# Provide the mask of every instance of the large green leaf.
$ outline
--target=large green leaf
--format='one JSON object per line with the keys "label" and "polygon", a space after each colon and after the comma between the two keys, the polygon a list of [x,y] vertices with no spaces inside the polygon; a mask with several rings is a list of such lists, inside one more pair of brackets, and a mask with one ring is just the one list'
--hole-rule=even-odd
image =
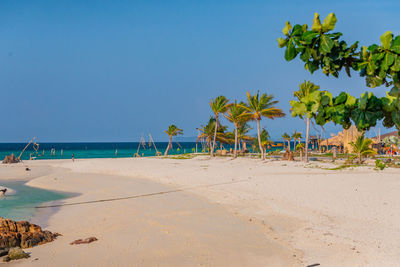
{"label": "large green leaf", "polygon": [[292,29],[292,27],[289,21],[286,21],[285,26],[282,31],[284,35],[289,36],[289,33]]}
{"label": "large green leaf", "polygon": [[284,48],[282,47],[286,46],[287,42],[287,39],[282,38],[278,38],[277,40],[279,48]]}
{"label": "large green leaf", "polygon": [[302,36],[302,40],[303,40],[305,44],[311,44],[314,38],[318,36],[320,34],[317,32],[309,31],[305,31],[307,32],[304,32]]}
{"label": "large green leaf", "polygon": [[292,107],[292,115],[293,117],[297,116],[301,116],[306,114],[307,112],[307,108],[305,104],[300,102],[294,101],[290,101],[290,103]]}
{"label": "large green leaf", "polygon": [[289,61],[293,60],[296,56],[297,54],[295,46],[292,40],[289,40],[286,51],[285,52],[285,58],[288,62]]}
{"label": "large green leaf", "polygon": [[328,36],[324,35],[323,34],[320,38],[320,46],[322,51],[326,53],[332,52],[331,51],[334,45],[334,43]]}
{"label": "large green leaf", "polygon": [[400,54],[400,36],[398,36],[393,40],[392,45],[390,48],[390,50],[396,53]]}
{"label": "large green leaf", "polygon": [[400,88],[399,88],[395,86],[393,87],[392,87],[389,93],[390,96],[395,97],[400,97]]}
{"label": "large green leaf", "polygon": [[400,56],[396,56],[395,59],[395,61],[392,67],[391,66],[391,70],[398,72],[400,71]]}
{"label": "large green leaf", "polygon": [[301,53],[300,57],[302,61],[307,62],[309,59],[311,55],[310,48],[306,48],[302,54]]}
{"label": "large green leaf", "polygon": [[338,97],[337,96],[334,100],[334,105],[337,105],[345,103],[347,99],[347,93],[343,92],[341,92]]}
{"label": "large green leaf", "polygon": [[359,100],[359,109],[364,110],[366,110],[368,102],[368,92],[364,92],[366,93],[361,94],[361,96]]}
{"label": "large green leaf", "polygon": [[391,31],[388,31],[386,32],[380,37],[381,43],[384,49],[388,49],[390,48],[393,37],[393,35]]}
{"label": "large green leaf", "polygon": [[322,26],[322,28],[323,32],[327,32],[334,29],[337,21],[337,19],[334,13],[330,13],[324,20]]}
{"label": "large green leaf", "polygon": [[312,31],[319,32],[321,32],[322,28],[321,22],[320,21],[319,14],[317,13],[315,13],[313,21],[312,28],[311,26]]}
{"label": "large green leaf", "polygon": [[397,129],[400,130],[400,112],[398,111],[394,112],[392,112],[392,119],[394,123],[395,124]]}
{"label": "large green leaf", "polygon": [[347,99],[345,104],[347,107],[351,107],[355,106],[355,105],[357,101],[357,99],[355,97],[348,94]]}
{"label": "large green leaf", "polygon": [[[381,66],[382,66],[383,70],[388,70],[393,63],[394,63],[395,59],[395,55],[390,52],[387,52],[385,56]],[[386,73],[384,73],[384,75],[386,78]],[[384,78],[384,77],[380,77],[383,78]]]}

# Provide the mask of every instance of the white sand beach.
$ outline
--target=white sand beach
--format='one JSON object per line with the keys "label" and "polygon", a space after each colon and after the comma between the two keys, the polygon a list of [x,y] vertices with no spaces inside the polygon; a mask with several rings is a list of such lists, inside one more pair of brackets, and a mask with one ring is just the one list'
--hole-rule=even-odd
{"label": "white sand beach", "polygon": [[[333,164],[316,162],[306,166],[302,163],[241,158],[237,159],[199,156],[191,159],[143,158],[121,159],[96,159],[27,161],[22,164],[0,165],[0,180],[28,178],[30,186],[79,193],[79,195],[62,201],[66,204],[128,197],[119,200],[62,206],[48,220],[46,229],[63,234],[56,241],[30,249],[31,259],[11,263],[20,266],[243,266],[306,266],[316,264],[323,266],[397,266],[400,261],[400,227],[398,223],[400,219],[400,169],[387,169],[378,172],[369,167],[333,171],[322,168]],[[68,245],[75,239],[97,236],[98,241],[83,245]],[[166,192],[162,194],[134,197],[158,192]],[[25,166],[31,168],[31,172],[25,172]]]}

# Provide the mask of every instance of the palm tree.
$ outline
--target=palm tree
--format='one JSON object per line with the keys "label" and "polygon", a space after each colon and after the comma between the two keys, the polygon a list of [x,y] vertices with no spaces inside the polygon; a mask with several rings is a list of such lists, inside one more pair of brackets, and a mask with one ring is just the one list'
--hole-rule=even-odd
{"label": "palm tree", "polygon": [[[197,140],[199,140],[203,139],[206,141],[208,149],[211,151],[212,143],[213,136],[214,136],[216,121],[214,117],[210,116],[210,118],[207,123],[206,125],[201,125],[201,127],[197,129],[200,131],[199,137],[198,135]],[[217,132],[216,140],[220,142],[226,143],[229,142],[224,133],[227,127],[225,126],[220,125],[220,126]]]}
{"label": "palm tree", "polygon": [[273,100],[274,96],[265,94],[265,93],[260,96],[258,90],[257,94],[252,96],[248,91],[247,94],[247,98],[248,102],[245,107],[250,116],[250,120],[255,120],[257,123],[257,134],[259,143],[259,147],[261,151],[261,157],[263,161],[265,158],[264,152],[262,146],[260,136],[260,121],[262,117],[266,117],[272,119],[285,116],[285,113],[280,109],[275,106],[278,102]]}
{"label": "palm tree", "polygon": [[224,114],[227,110],[229,106],[230,106],[229,101],[226,97],[221,95],[210,101],[210,106],[215,116],[215,124],[214,137],[211,149],[211,156],[214,156],[214,150],[217,136],[217,132],[219,124],[219,114]]}
{"label": "palm tree", "polygon": [[[263,150],[265,151],[266,147],[274,143],[270,140],[270,136],[268,132],[263,128],[261,131],[260,135],[260,139]],[[259,142],[257,137],[253,146],[253,148],[254,151],[256,151],[260,150],[256,148],[256,144],[260,143]]]}
{"label": "palm tree", "polygon": [[290,152],[290,142],[292,138],[290,135],[285,132],[282,136],[282,138],[283,140],[288,142],[288,148]]}
{"label": "palm tree", "polygon": [[164,154],[164,156],[167,156],[168,154],[169,149],[173,148],[172,147],[172,137],[174,136],[181,135],[183,134],[183,130],[178,128],[176,125],[172,124],[173,125],[168,126],[168,129],[164,131],[169,137],[169,142],[166,150]]}
{"label": "palm tree", "polygon": [[235,128],[234,140],[234,158],[238,157],[237,156],[238,133],[238,129],[241,123],[245,122],[246,120],[246,116],[247,114],[243,104],[239,104],[235,101],[232,105],[230,105],[225,116],[227,120],[233,123]]}
{"label": "palm tree", "polygon": [[295,131],[292,135],[293,140],[294,138],[294,142],[295,152],[297,149],[296,142],[297,140],[299,145],[301,143],[302,135],[300,132]]}
{"label": "palm tree", "polygon": [[361,164],[362,162],[362,158],[363,156],[372,155],[376,153],[371,147],[372,142],[374,142],[371,139],[365,138],[364,133],[357,138],[355,144],[354,142],[350,142],[350,144],[353,150],[353,153],[357,153],[356,154],[358,158],[358,163]]}
{"label": "palm tree", "polygon": [[294,92],[294,96],[299,100],[297,101],[290,101],[291,105],[292,116],[298,116],[303,119],[305,115],[306,127],[306,131],[305,152],[305,162],[308,162],[308,150],[309,140],[310,124],[310,120],[315,117],[315,113],[319,106],[318,99],[320,98],[318,94],[320,87],[309,81],[306,81],[299,85],[299,90]]}
{"label": "palm tree", "polygon": [[237,149],[241,150],[240,145],[241,144],[242,144],[242,149],[244,145],[241,143],[246,141],[252,141],[254,138],[250,135],[248,134],[252,128],[246,123],[241,123],[238,127],[238,140],[239,148]]}

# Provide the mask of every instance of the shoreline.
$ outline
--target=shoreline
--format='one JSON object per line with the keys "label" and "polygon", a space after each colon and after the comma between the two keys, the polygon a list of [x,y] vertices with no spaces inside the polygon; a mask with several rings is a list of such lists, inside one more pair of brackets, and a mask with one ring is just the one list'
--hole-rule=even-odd
{"label": "shoreline", "polygon": [[[379,263],[388,266],[395,266],[400,259],[393,249],[400,244],[394,237],[400,232],[396,222],[400,215],[391,212],[400,208],[400,199],[396,193],[400,188],[399,169],[387,169],[375,172],[371,166],[337,171],[322,169],[336,165],[317,162],[308,165],[298,162],[266,161],[251,159],[208,158],[201,155],[192,159],[137,158],[123,159],[80,159],[73,162],[69,160],[36,161],[31,164],[33,170],[47,164],[57,171],[57,180],[42,176],[30,181],[31,186],[68,191],[74,189],[82,194],[77,199],[87,201],[99,196],[103,199],[117,197],[126,197],[134,195],[136,187],[148,183],[149,188],[154,187],[180,189],[185,188],[183,192],[167,194],[139,199],[98,204],[90,204],[92,209],[98,209],[98,206],[132,208],[126,204],[134,205],[143,201],[158,205],[155,199],[173,199],[178,195],[189,194],[189,199],[197,199],[210,204],[210,209],[220,207],[232,216],[244,222],[263,237],[293,252],[290,256],[303,266],[318,263],[324,266],[374,266]],[[65,214],[72,215],[83,210],[90,211],[84,205],[63,207],[54,215],[50,217],[49,226],[58,227],[63,224],[58,218],[73,220]],[[117,226],[128,218],[119,217]],[[108,211],[117,216],[121,215],[113,209]],[[172,207],[179,207],[179,202],[173,202]],[[94,181],[98,189],[92,188]],[[74,202],[67,198],[66,203]],[[155,192],[146,190],[146,194]],[[158,216],[153,214],[151,220]],[[60,232],[58,229],[48,229]]]}
{"label": "shoreline", "polygon": [[[118,217],[116,224],[121,225],[126,224],[125,220],[137,220],[136,216],[124,216],[116,207],[123,206],[126,213],[128,207],[127,202],[138,207],[130,212],[136,213],[138,209],[145,213],[152,209],[160,210],[149,215],[151,221],[158,217],[160,212],[165,213],[170,209],[174,217],[157,218],[162,221],[171,221],[165,225],[170,229],[159,232],[158,226],[148,222],[137,222],[139,229],[154,228],[152,232],[145,235],[146,239],[153,236],[161,235],[146,245],[147,249],[143,250],[141,254],[133,257],[129,253],[122,262],[143,260],[148,263],[139,265],[152,266],[158,262],[166,260],[175,266],[184,266],[191,265],[196,262],[208,265],[210,260],[218,265],[243,266],[250,266],[259,265],[263,262],[270,262],[272,266],[298,266],[298,260],[293,256],[291,250],[270,238],[261,238],[260,234],[264,236],[261,230],[244,219],[230,213],[224,207],[211,202],[188,191],[183,191],[132,200],[124,200],[107,203],[100,203],[85,205],[60,207],[56,213],[51,215],[48,221],[49,230],[59,232],[64,235],[54,242],[29,249],[28,252],[32,252],[33,257],[39,257],[38,264],[47,263],[46,257],[51,259],[51,265],[62,263],[46,253],[46,248],[57,247],[51,254],[61,254],[56,258],[66,260],[64,253],[70,253],[77,248],[68,245],[72,240],[87,237],[75,234],[71,231],[76,219],[67,219],[71,216],[76,216],[77,211],[84,212],[87,220],[93,216],[106,216],[111,213]],[[30,186],[46,189],[58,188],[62,191],[68,191],[69,186],[77,185],[75,181],[68,184],[71,179],[83,181],[77,191],[80,195],[76,197],[62,200],[67,204],[78,200],[93,200],[98,194],[87,192],[84,183],[88,180],[96,181],[96,184],[106,183],[107,187],[99,186],[99,190],[105,190],[113,184],[113,180],[118,180],[121,184],[125,183],[134,185],[131,190],[140,190],[136,193],[151,193],[163,191],[174,191],[175,186],[155,182],[145,178],[136,178],[105,174],[78,174],[56,166],[54,174],[33,178],[28,182]],[[95,234],[89,233],[99,238],[99,241],[86,248],[94,247],[101,250],[107,244],[102,244],[107,227],[103,227]],[[164,253],[152,255],[154,248],[163,244],[156,240],[165,239],[165,234],[172,239],[167,249],[163,246]],[[21,266],[28,265],[36,265],[36,262],[27,260],[16,263]],[[162,199],[174,203],[167,208],[157,199]],[[94,252],[90,257],[90,265],[98,261],[92,257],[102,255]],[[184,243],[176,241],[183,238],[191,240],[192,246]],[[228,251],[237,251],[229,260],[225,256]],[[105,253],[106,257],[102,260],[110,261],[116,256]],[[122,195],[129,196],[132,192],[121,188],[116,192],[125,191]],[[100,211],[109,206],[115,207],[104,214]],[[188,218],[187,213],[182,213],[181,208],[186,209],[192,213]],[[176,249],[188,251],[183,254],[176,254]],[[39,168],[41,164],[36,163],[32,165],[32,169]],[[143,206],[137,206],[139,202],[150,203]],[[113,239],[121,234],[114,233],[112,237],[106,236]],[[54,186],[61,183],[65,187],[61,188]],[[89,226],[82,227],[83,222],[79,222],[80,227],[85,229]],[[187,199],[182,202],[177,200],[181,198]],[[194,258],[188,260],[186,254]],[[216,230],[215,235],[208,235]],[[211,215],[204,217],[203,213]],[[81,231],[74,226],[75,231]],[[171,255],[160,261],[166,255]],[[198,221],[205,221],[199,225]],[[106,196],[115,196],[107,193]],[[171,238],[171,232],[175,232]],[[54,176],[58,179],[49,178]],[[180,218],[177,222],[175,217]],[[90,229],[96,228],[91,225]],[[157,257],[159,261],[154,261]]]}

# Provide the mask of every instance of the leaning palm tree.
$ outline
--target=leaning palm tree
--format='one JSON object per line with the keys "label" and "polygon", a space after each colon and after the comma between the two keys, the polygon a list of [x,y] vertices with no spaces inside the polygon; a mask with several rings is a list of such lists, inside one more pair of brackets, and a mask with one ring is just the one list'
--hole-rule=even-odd
{"label": "leaning palm tree", "polygon": [[364,133],[363,134],[359,136],[356,140],[356,142],[350,142],[353,152],[354,153],[356,154],[358,159],[358,163],[361,164],[362,162],[362,158],[363,156],[372,155],[376,153],[371,147],[372,142],[374,142],[371,139],[365,138]]}
{"label": "leaning palm tree", "polygon": [[260,97],[258,90],[257,94],[252,96],[248,91],[247,94],[247,99],[248,103],[244,106],[249,114],[249,119],[257,121],[257,133],[259,144],[259,148],[261,151],[261,157],[263,161],[265,158],[264,152],[262,146],[260,136],[260,122],[262,117],[266,117],[272,119],[285,116],[285,113],[280,109],[275,106],[279,101],[273,100],[274,96],[263,93]]}
{"label": "leaning palm tree", "polygon": [[292,137],[294,140],[294,147],[296,152],[297,148],[296,142],[298,142],[299,145],[301,143],[302,135],[300,132],[295,131],[294,133],[293,131]]}
{"label": "leaning palm tree", "polygon": [[238,133],[238,129],[240,125],[241,124],[242,124],[246,121],[248,116],[246,116],[247,114],[246,109],[245,109],[243,104],[239,104],[235,101],[232,105],[230,105],[225,116],[227,120],[233,123],[235,128],[234,147],[234,158],[238,157],[237,156]]}
{"label": "leaning palm tree", "polygon": [[219,115],[225,113],[230,105],[229,101],[226,97],[221,95],[210,101],[210,106],[215,116],[216,123],[215,125],[214,136],[212,145],[211,150],[211,156],[214,156],[214,150],[217,136],[217,132],[219,124]]}
{"label": "leaning palm tree", "polygon": [[166,150],[164,154],[164,156],[167,156],[169,151],[172,147],[172,137],[175,136],[183,134],[183,130],[178,128],[176,125],[172,124],[173,125],[168,126],[168,129],[164,131],[169,137],[169,142]]}
{"label": "leaning palm tree", "polygon": [[288,148],[290,152],[290,142],[292,138],[290,135],[285,132],[282,136],[282,138],[283,140],[288,142]]}
{"label": "leaning palm tree", "polygon": [[[204,140],[206,143],[209,151],[211,151],[213,137],[215,131],[216,121],[214,117],[210,116],[210,118],[206,125],[201,125],[201,127],[197,129],[200,131],[200,132],[197,138],[197,140]],[[227,126],[220,125],[217,132],[216,140],[223,143],[229,143],[229,141],[224,132],[227,128]]]}

